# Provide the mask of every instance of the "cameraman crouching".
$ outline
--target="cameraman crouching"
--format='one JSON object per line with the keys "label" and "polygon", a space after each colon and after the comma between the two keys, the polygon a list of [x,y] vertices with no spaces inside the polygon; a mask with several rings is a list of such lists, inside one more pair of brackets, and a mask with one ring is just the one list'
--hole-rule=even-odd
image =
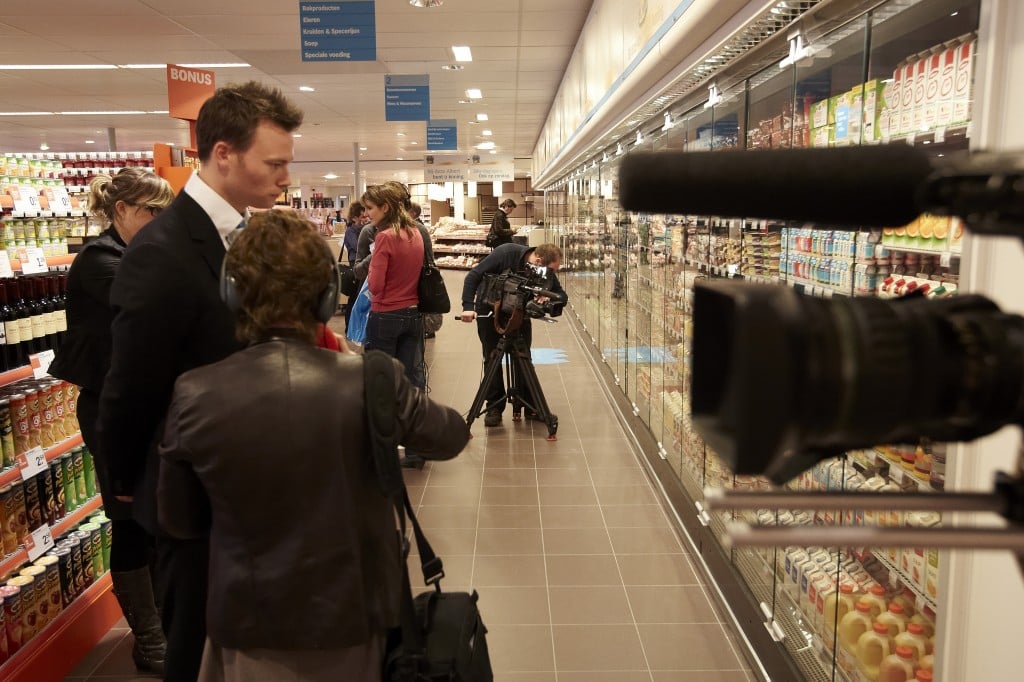
{"label": "cameraman crouching", "polygon": [[[492,307],[483,301],[482,288],[486,275],[499,275],[506,272],[519,273],[530,273],[529,265],[546,267],[547,290],[559,295],[562,299],[550,308],[550,316],[560,316],[567,297],[555,274],[560,267],[562,256],[560,248],[554,244],[543,244],[533,248],[510,243],[498,246],[469,272],[465,279],[462,297],[462,321],[468,323],[476,319],[485,364],[501,338],[497,331],[492,317],[477,318],[477,314],[484,315],[493,312]],[[498,371],[485,392],[487,409],[484,423],[486,427],[500,426],[506,401],[506,392],[502,373]],[[528,349],[532,343],[532,326],[527,316],[518,330]]]}

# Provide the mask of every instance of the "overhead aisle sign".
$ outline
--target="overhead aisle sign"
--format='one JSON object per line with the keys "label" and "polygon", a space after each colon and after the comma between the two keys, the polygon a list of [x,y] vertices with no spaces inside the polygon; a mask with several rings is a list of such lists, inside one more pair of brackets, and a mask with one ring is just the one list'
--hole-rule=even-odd
{"label": "overhead aisle sign", "polygon": [[457,139],[457,119],[435,119],[428,122],[426,131],[427,147],[428,150],[455,150],[458,148]]}
{"label": "overhead aisle sign", "polygon": [[429,121],[430,109],[429,75],[385,75],[385,121]]}
{"label": "overhead aisle sign", "polygon": [[300,33],[302,62],[343,61],[376,61],[375,0],[336,0],[332,2],[300,2]]}
{"label": "overhead aisle sign", "polygon": [[469,180],[480,182],[509,181],[515,180],[515,167],[513,155],[496,155],[488,154],[484,155],[474,154],[471,159],[468,171]]}
{"label": "overhead aisle sign", "polygon": [[468,178],[468,160],[464,154],[454,154],[442,155],[430,154],[425,157],[424,172],[424,182],[465,182]]}

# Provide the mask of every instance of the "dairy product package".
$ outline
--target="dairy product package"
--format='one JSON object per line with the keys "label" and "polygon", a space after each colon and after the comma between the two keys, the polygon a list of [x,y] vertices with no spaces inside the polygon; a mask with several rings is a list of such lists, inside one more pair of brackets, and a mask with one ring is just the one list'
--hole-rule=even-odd
{"label": "dairy product package", "polygon": [[915,132],[913,123],[914,109],[914,91],[915,63],[912,59],[907,61],[900,69],[900,84],[899,134],[904,135]]}
{"label": "dairy product package", "polygon": [[913,91],[913,101],[912,128],[910,132],[918,133],[926,129],[924,124],[925,112],[925,106],[927,86],[927,57],[916,60],[914,64]]}
{"label": "dairy product package", "polygon": [[941,46],[926,58],[926,77],[922,124],[923,128],[934,129],[937,124],[937,112],[940,100],[939,96],[942,65]]}
{"label": "dairy product package", "polygon": [[973,87],[973,67],[976,50],[976,36],[969,36],[957,49],[956,73],[954,83],[954,96],[953,123],[965,123],[970,121],[972,109]]}
{"label": "dairy product package", "polygon": [[954,86],[956,74],[957,52],[957,43],[952,42],[944,44],[944,48],[940,55],[940,66],[938,100],[936,111],[936,125],[941,126],[949,126],[953,121],[954,99]]}

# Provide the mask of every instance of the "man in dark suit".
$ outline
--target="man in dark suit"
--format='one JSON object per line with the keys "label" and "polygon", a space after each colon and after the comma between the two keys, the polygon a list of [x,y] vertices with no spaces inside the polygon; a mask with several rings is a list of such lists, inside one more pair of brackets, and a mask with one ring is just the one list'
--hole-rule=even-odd
{"label": "man in dark suit", "polygon": [[271,208],[290,183],[288,166],[293,158],[293,132],[302,123],[302,113],[277,90],[251,82],[219,89],[200,109],[196,131],[201,170],[192,176],[174,202],[135,237],[126,252],[110,293],[114,311],[112,364],[102,391],[99,422],[101,439],[110,460],[111,486],[115,495],[133,501],[133,513],[140,524],[158,537],[159,568],[163,585],[163,624],[167,640],[165,680],[194,680],[198,675],[205,637],[208,540],[174,540],[160,532],[156,511],[157,445],[175,381],[185,371],[223,359],[241,347],[234,334],[234,320],[219,295],[219,275],[230,237],[244,221],[248,207]]}

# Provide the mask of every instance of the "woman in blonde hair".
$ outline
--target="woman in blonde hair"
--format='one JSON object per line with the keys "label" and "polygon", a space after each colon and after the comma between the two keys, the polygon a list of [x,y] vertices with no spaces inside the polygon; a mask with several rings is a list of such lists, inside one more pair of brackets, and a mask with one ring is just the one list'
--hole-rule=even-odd
{"label": "woman in blonde hair", "polygon": [[[408,191],[397,181],[368,187],[361,200],[367,215],[378,231],[374,240],[368,276],[368,288],[371,300],[370,313],[367,321],[365,348],[380,350],[401,361],[410,382],[419,389],[426,387],[423,369],[423,328],[418,306],[418,284],[423,263],[425,245],[422,233],[407,211]],[[408,466],[422,466],[422,460],[408,452],[407,459],[402,461]]]}
{"label": "woman in blonde hair", "polygon": [[109,301],[110,289],[127,244],[150,220],[174,199],[173,191],[168,182],[146,169],[129,167],[112,176],[97,176],[90,185],[90,210],[98,219],[109,221],[109,228],[77,254],[68,274],[67,336],[48,373],[80,387],[77,411],[84,443],[93,456],[105,513],[112,521],[111,576],[115,593],[134,636],[133,658],[140,671],[163,672],[165,641],[155,603],[149,568],[151,537],[131,518],[131,504],[116,499],[110,492],[107,462],[98,440],[96,429],[100,392],[110,363],[112,349],[111,326],[113,314]]}

